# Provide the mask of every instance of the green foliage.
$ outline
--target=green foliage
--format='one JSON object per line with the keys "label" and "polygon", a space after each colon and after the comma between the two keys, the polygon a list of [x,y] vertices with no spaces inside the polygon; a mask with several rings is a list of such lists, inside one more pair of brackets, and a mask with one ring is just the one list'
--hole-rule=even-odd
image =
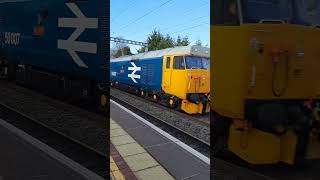
{"label": "green foliage", "polygon": [[[166,35],[161,34],[159,31],[155,30],[153,30],[149,36],[147,40],[148,47],[148,51],[160,50],[177,46],[188,46],[190,43],[188,37],[181,38],[179,35],[176,41],[168,34]],[[137,49],[138,53],[142,53],[146,51],[146,47],[141,47],[143,48]]]}
{"label": "green foliage", "polygon": [[199,46],[202,46],[202,44],[201,40],[197,40],[195,44]]}
{"label": "green foliage", "polygon": [[[110,57],[113,58],[117,58],[121,56],[130,55],[132,55],[130,47],[129,48],[128,44],[119,42],[114,42],[112,48],[110,50]],[[118,37],[118,38],[123,39],[122,37]]]}
{"label": "green foliage", "polygon": [[121,56],[128,55],[132,55],[130,48],[127,46],[123,47],[121,49],[117,49],[113,56],[116,58],[120,57]]}
{"label": "green foliage", "polygon": [[179,46],[182,44],[182,40],[180,36],[180,34],[177,38],[176,45]]}
{"label": "green foliage", "polygon": [[179,35],[175,44],[175,46],[188,46],[190,43],[188,37],[181,38],[180,35]]}

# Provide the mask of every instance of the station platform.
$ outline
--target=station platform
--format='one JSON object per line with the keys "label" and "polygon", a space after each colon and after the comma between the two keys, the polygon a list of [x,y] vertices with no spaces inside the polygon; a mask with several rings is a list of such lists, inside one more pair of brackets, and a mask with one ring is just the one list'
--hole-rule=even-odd
{"label": "station platform", "polygon": [[140,145],[126,132],[115,122],[110,118],[110,130],[111,128],[110,136],[111,140],[110,149],[111,156],[110,161],[110,171],[111,175],[114,180],[127,179],[159,179],[160,177],[164,180],[170,180],[174,179],[166,170],[166,169],[159,164],[144,148]]}
{"label": "station platform", "polygon": [[43,179],[47,180],[52,179],[84,180],[89,179],[96,180],[100,180],[104,179],[53,149],[27,134],[1,119],[0,120],[0,180],[10,180],[33,179]]}
{"label": "station platform", "polygon": [[[156,128],[146,122],[140,117],[119,104],[111,100],[110,105],[110,136],[111,142],[110,147],[112,159],[110,161],[110,167],[114,167],[111,171],[110,175],[114,180],[123,178],[124,179],[144,179],[153,180],[160,179],[164,180],[168,179],[189,179],[210,180],[210,163],[209,158],[205,158],[198,154],[191,148],[180,141]],[[113,172],[119,175],[118,178],[113,176]]]}

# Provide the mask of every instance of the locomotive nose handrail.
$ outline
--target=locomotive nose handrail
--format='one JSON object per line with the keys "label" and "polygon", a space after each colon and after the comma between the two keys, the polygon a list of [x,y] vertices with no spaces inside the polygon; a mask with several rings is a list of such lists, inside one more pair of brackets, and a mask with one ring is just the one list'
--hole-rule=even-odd
{"label": "locomotive nose handrail", "polygon": [[287,23],[283,20],[277,19],[262,19],[258,22],[261,24],[269,23],[280,24],[285,24]]}

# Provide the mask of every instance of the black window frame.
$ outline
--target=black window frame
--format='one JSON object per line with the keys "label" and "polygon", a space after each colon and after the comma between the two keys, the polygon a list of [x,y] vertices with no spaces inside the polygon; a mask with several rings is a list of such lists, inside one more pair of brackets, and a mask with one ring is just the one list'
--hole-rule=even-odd
{"label": "black window frame", "polygon": [[[239,12],[239,7],[238,0],[213,0],[212,6],[213,11],[212,12],[212,18],[213,16],[211,23],[212,25],[231,26],[239,26],[240,24],[241,12]],[[228,22],[227,19],[228,18],[227,16],[228,6],[231,1],[234,1],[236,4],[236,8],[237,14],[235,18],[234,17],[235,22]]]}
{"label": "black window frame", "polygon": [[[174,56],[173,63],[173,69],[178,70],[185,70],[186,68],[186,66],[184,56]],[[177,61],[178,59],[177,58],[182,58],[180,59],[179,59],[179,63],[177,65]],[[184,66],[181,65],[181,63],[182,61]]]}
{"label": "black window frame", "polygon": [[166,62],[166,69],[170,69],[171,59],[171,57],[167,57]]}

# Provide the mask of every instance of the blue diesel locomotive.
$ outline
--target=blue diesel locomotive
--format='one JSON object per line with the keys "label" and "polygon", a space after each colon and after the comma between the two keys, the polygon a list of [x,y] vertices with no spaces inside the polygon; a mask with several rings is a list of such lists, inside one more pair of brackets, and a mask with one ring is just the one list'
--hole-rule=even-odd
{"label": "blue diesel locomotive", "polygon": [[210,65],[209,54],[209,48],[198,46],[184,46],[148,52],[130,56],[125,56],[110,60],[110,78],[112,86],[120,87],[124,87],[128,90],[132,90],[136,93],[144,97],[151,97],[154,101],[161,102],[165,102],[170,108],[177,108],[189,114],[203,114],[210,111],[208,98],[210,90],[209,63]]}
{"label": "blue diesel locomotive", "polygon": [[101,104],[106,106],[109,77],[109,36],[109,19],[107,18],[108,10],[107,1],[95,0],[65,0],[61,1],[49,0],[0,0],[0,76],[6,78],[16,81],[24,85],[43,89],[41,90],[50,91],[66,97],[75,97],[87,99],[101,99]]}

